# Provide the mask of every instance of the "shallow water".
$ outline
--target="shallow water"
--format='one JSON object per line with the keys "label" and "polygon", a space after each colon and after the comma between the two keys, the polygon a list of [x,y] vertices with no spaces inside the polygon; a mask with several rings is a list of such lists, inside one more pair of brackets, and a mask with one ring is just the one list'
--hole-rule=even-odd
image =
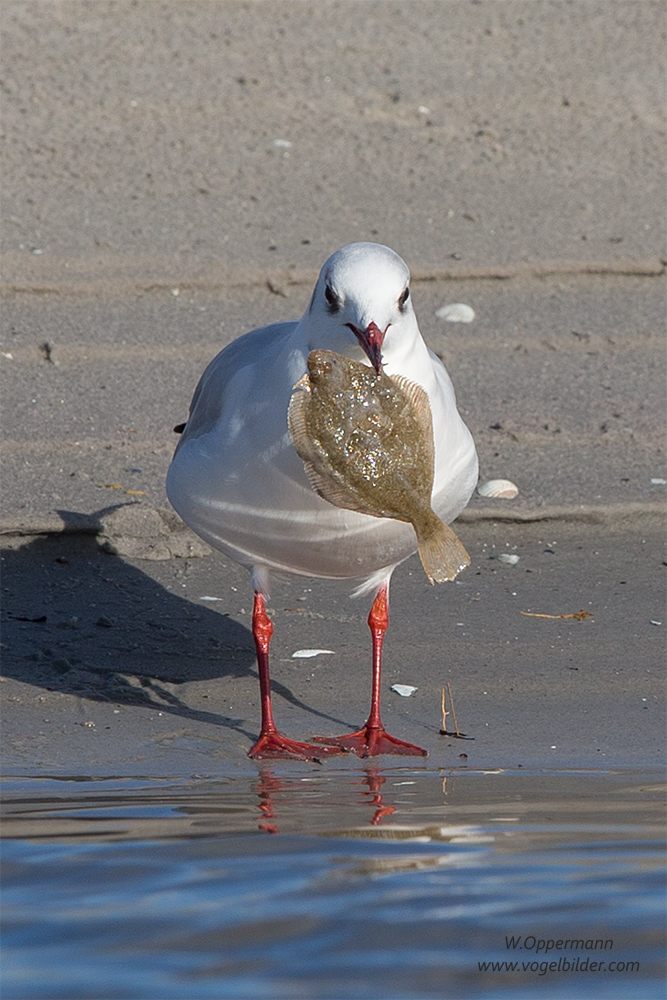
{"label": "shallow water", "polygon": [[[651,998],[664,996],[664,872],[661,775],[648,771],[584,772],[437,772],[401,767],[367,767],[351,771],[282,765],[232,780],[193,775],[189,780],[17,778],[4,781],[4,1000],[178,998],[306,998],[340,1000],[364,998],[569,997]],[[486,965],[516,962],[515,970]]]}

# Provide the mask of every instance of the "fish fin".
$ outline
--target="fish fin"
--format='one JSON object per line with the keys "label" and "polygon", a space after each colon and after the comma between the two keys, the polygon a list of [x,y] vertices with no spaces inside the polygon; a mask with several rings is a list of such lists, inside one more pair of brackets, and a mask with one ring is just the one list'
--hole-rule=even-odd
{"label": "fish fin", "polygon": [[454,580],[461,570],[470,564],[470,558],[465,548],[453,530],[433,513],[424,529],[417,532],[419,555],[424,569],[431,583],[449,581]]}
{"label": "fish fin", "polygon": [[290,435],[296,451],[301,459],[305,462],[311,462],[316,456],[313,442],[307,428],[306,419],[307,409],[310,397],[310,385],[307,373],[294,386],[288,409],[287,419]]}
{"label": "fish fin", "polygon": [[293,387],[293,391],[300,390],[304,390],[310,393],[310,381],[308,372],[306,372],[295,384]]}
{"label": "fish fin", "polygon": [[376,517],[385,515],[379,514],[377,510],[369,506],[350,487],[337,477],[336,473],[322,473],[312,461],[304,460],[304,467],[311,486],[320,497],[335,506]]}
{"label": "fish fin", "polygon": [[434,471],[435,453],[432,414],[428,395],[422,386],[400,375],[390,375],[389,377],[409,399],[418,422],[421,426],[427,459],[433,476]]}

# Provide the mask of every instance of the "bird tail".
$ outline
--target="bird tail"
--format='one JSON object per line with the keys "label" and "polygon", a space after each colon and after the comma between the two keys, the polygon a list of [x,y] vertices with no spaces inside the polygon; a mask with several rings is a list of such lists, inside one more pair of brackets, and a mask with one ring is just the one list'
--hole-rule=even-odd
{"label": "bird tail", "polygon": [[423,526],[416,527],[419,555],[424,569],[431,583],[454,580],[461,570],[470,564],[470,558],[465,548],[453,530],[431,511],[432,515]]}

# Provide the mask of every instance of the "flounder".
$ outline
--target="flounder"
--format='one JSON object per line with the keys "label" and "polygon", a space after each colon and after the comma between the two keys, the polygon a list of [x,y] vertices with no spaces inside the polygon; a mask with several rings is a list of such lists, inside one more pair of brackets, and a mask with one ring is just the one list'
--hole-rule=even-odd
{"label": "flounder", "polygon": [[333,505],[377,517],[392,518],[412,524],[417,536],[419,556],[430,583],[453,580],[471,559],[455,533],[432,511],[431,502],[434,474],[434,441],[430,404],[424,388],[401,376],[392,376],[333,352],[313,349],[307,359],[308,372],[295,385],[288,412],[289,432],[314,490]]}

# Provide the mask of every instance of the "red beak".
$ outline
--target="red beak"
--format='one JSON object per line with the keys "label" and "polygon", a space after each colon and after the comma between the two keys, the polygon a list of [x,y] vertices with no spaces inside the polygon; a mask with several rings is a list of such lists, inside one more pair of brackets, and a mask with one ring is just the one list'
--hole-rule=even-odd
{"label": "red beak", "polygon": [[387,327],[384,331],[381,331],[374,321],[371,321],[365,330],[361,330],[357,327],[350,323],[346,324],[352,331],[355,335],[365,353],[378,374],[380,374],[382,369],[382,361],[381,350]]}

